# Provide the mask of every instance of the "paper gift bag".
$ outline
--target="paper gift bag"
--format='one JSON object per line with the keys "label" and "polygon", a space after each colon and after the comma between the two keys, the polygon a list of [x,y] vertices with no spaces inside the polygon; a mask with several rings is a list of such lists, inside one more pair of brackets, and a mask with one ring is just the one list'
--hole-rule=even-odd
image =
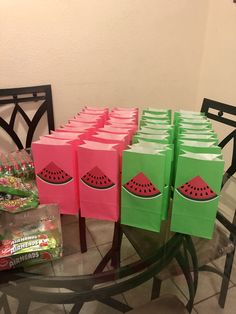
{"label": "paper gift bag", "polygon": [[125,118],[127,119],[119,118],[109,117],[108,121],[112,123],[116,123],[127,124],[136,124],[136,119],[134,118]]}
{"label": "paper gift bag", "polygon": [[105,128],[109,127],[116,128],[129,129],[132,135],[134,135],[136,132],[138,128],[139,127],[135,124],[126,124],[114,123],[107,121],[105,125],[104,126]]}
{"label": "paper gift bag", "polygon": [[40,204],[58,203],[60,209],[60,213],[65,214],[78,214],[79,202],[77,168],[76,152],[73,145],[68,140],[44,138],[32,143],[32,150],[34,161],[36,178],[36,182],[39,194]]}
{"label": "paper gift bag", "polygon": [[78,115],[76,116],[72,119],[69,120],[72,121],[76,121],[82,123],[94,124],[98,127],[103,127],[104,123],[103,121],[95,116],[96,117],[90,116],[92,117],[87,117]]}
{"label": "paper gift bag", "polygon": [[164,187],[164,179],[165,175],[164,171],[165,167],[165,155],[160,152],[154,153],[145,152],[145,150],[139,151],[133,151],[130,149],[123,152],[122,180],[121,197],[121,223],[127,225],[158,232],[160,231],[162,216],[162,202]]}
{"label": "paper gift bag", "polygon": [[150,113],[148,112],[144,112],[142,116],[142,120],[155,120],[168,121],[168,123],[171,123],[171,120],[168,114],[158,114],[160,115]]}
{"label": "paper gift bag", "polygon": [[87,120],[95,119],[93,120],[98,121],[104,124],[107,119],[107,116],[103,114],[99,113],[94,113],[92,112],[90,113],[82,111],[83,112],[80,112],[77,116],[77,117],[82,118],[89,119]]}
{"label": "paper gift bag", "polygon": [[81,216],[83,217],[101,219],[103,220],[118,221],[119,217],[120,201],[120,179],[119,156],[118,150],[116,149],[116,145],[92,142],[86,141],[85,144],[79,146],[78,149],[79,177],[80,201]]}
{"label": "paper gift bag", "polygon": [[115,128],[109,127],[111,128],[104,127],[99,129],[96,131],[104,133],[105,131],[105,133],[114,134],[126,135],[127,137],[127,145],[130,145],[132,140],[132,133],[131,131],[133,130],[119,128]]}
{"label": "paper gift bag", "polygon": [[149,142],[154,142],[158,143],[169,144],[171,142],[171,138],[169,134],[167,135],[162,135],[144,134],[140,134],[136,133],[133,137],[132,143],[138,143],[140,139],[141,140]]}
{"label": "paper gift bag", "polygon": [[141,119],[140,122],[140,127],[143,126],[154,125],[152,126],[157,125],[170,125],[169,121],[165,120],[156,120],[152,119],[154,120],[149,119],[145,118],[147,119]]}
{"label": "paper gift bag", "polygon": [[142,150],[152,149],[161,150],[163,155],[164,154],[166,159],[165,164],[165,171],[164,169],[165,174],[164,185],[162,205],[162,218],[163,220],[167,219],[169,210],[170,196],[171,188],[173,177],[173,173],[174,167],[173,169],[174,161],[174,145],[172,144],[163,144],[148,142],[144,142],[140,142],[132,145],[132,148],[137,147],[138,147]]}
{"label": "paper gift bag", "polygon": [[177,232],[188,234],[195,236],[211,239],[213,232],[216,214],[218,206],[224,166],[224,162],[221,158],[221,155],[209,154],[202,154],[186,153],[179,156],[178,159],[175,183],[171,223],[171,230]]}
{"label": "paper gift bag", "polygon": [[148,113],[159,115],[166,114],[168,115],[169,119],[171,119],[171,110],[169,109],[161,109],[149,107],[147,109],[146,107],[143,111],[143,114]]}

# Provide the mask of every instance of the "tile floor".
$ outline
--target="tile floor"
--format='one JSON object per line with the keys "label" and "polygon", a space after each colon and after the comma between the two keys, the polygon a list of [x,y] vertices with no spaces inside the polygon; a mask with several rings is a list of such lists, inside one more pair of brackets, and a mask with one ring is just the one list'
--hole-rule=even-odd
{"label": "tile floor", "polygon": [[[57,274],[70,275],[75,273],[79,274],[92,273],[103,255],[104,256],[111,246],[111,241],[113,233],[113,224],[109,222],[105,222],[92,220],[87,220],[87,230],[88,252],[81,254],[79,246],[72,241],[70,248],[68,245],[68,256],[60,260],[34,267],[40,268],[41,272],[48,274],[54,273]],[[200,273],[199,285],[195,301],[194,309],[192,313],[206,314],[231,314],[236,313],[236,261],[235,263],[231,279],[227,302],[225,309],[221,309],[218,305],[218,299],[220,284],[220,279],[217,275],[206,273]],[[149,301],[151,293],[152,279],[143,284],[122,294],[114,297],[132,307],[137,307]],[[182,276],[164,281],[161,294],[170,293],[177,295],[186,304],[188,294],[187,292],[185,280]],[[29,313],[33,314],[40,313],[44,314],[55,313],[69,313],[72,307],[69,305],[47,305],[34,302],[31,305]],[[110,314],[121,313],[115,310],[110,307],[99,302],[94,301],[84,304],[80,313],[83,314]],[[122,243],[123,246],[121,260],[122,264],[126,264],[135,261],[138,257],[134,249],[126,237],[124,237]],[[64,218],[63,234],[67,237],[71,239],[78,236],[78,225],[74,218]],[[12,314],[16,313],[17,302],[14,298],[9,298]],[[224,262],[222,258],[216,262],[216,267],[221,267]],[[5,314],[2,308],[0,314]]]}

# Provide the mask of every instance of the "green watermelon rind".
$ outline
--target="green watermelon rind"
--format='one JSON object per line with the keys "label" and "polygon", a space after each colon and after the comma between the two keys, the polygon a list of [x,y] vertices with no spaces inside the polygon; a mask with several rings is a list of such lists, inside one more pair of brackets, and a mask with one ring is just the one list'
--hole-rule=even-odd
{"label": "green watermelon rind", "polygon": [[73,177],[69,177],[66,181],[60,182],[52,182],[43,178],[38,174],[36,175],[42,182],[46,182],[47,184],[54,185],[61,185],[59,186],[63,185],[68,184],[68,183],[73,181]]}
{"label": "green watermelon rind", "polygon": [[134,197],[138,198],[139,199],[145,199],[145,200],[157,198],[161,196],[162,194],[160,191],[157,195],[153,196],[140,196],[133,193],[128,190],[123,186],[122,185],[122,189],[123,189],[128,193]]}
{"label": "green watermelon rind", "polygon": [[177,189],[175,189],[178,194],[182,197],[189,201],[195,202],[199,203],[197,202],[203,203],[210,202],[217,199],[218,197],[219,199],[219,195],[213,196],[213,197],[206,200],[202,199],[198,199],[198,200],[190,198],[189,198],[184,195],[176,188]]}
{"label": "green watermelon rind", "polygon": [[96,187],[93,185],[91,185],[83,180],[83,178],[80,178],[80,179],[83,183],[84,184],[87,186],[96,190],[107,190],[112,188],[116,185],[112,182],[109,186],[101,187],[96,186]]}

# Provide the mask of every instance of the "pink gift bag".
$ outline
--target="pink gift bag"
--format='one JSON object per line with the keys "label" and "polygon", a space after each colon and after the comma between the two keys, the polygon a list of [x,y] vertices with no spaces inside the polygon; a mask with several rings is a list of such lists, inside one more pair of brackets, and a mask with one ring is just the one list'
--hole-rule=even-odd
{"label": "pink gift bag", "polygon": [[40,139],[42,139],[46,137],[46,138],[57,139],[70,140],[75,139],[79,139],[81,135],[85,134],[83,133],[78,133],[68,132],[50,131],[52,132],[51,134],[47,134],[43,136],[40,136]]}
{"label": "pink gift bag", "polygon": [[73,139],[72,141],[48,138],[44,137],[37,141],[32,143],[32,150],[35,168],[36,182],[38,188],[40,203],[43,204],[56,203],[59,205],[61,214],[78,214],[79,205],[78,174],[77,152],[75,148],[82,141],[76,139],[76,145],[73,145]]}
{"label": "pink gift bag", "polygon": [[104,123],[103,119],[100,117],[96,115],[92,115],[86,114],[80,113],[82,114],[76,114],[78,115],[74,116],[74,120],[76,120],[80,122],[87,123],[97,123],[95,124],[99,127],[102,127]]}
{"label": "pink gift bag", "polygon": [[80,127],[76,128],[78,127],[69,127],[65,126],[63,127],[58,128],[54,131],[58,133],[60,132],[67,133],[65,132],[74,133],[79,133],[77,134],[85,133],[92,134],[96,131],[92,129],[84,129]]}
{"label": "pink gift bag", "polygon": [[115,118],[110,116],[108,120],[108,121],[118,123],[127,124],[125,123],[130,124],[136,124],[136,118],[125,118],[127,119],[121,118]]}
{"label": "pink gift bag", "polygon": [[66,123],[60,127],[73,128],[78,128],[84,131],[85,130],[95,130],[97,129],[96,125],[88,125],[88,123],[86,127],[86,125],[80,125],[80,123],[79,122],[75,122],[71,121],[67,123]]}
{"label": "pink gift bag", "polygon": [[108,128],[104,126],[103,128],[100,128],[96,131],[99,132],[103,132],[107,133],[116,134],[127,135],[128,139],[128,145],[131,144],[131,140],[132,134],[131,130],[127,129],[117,128],[108,127]]}
{"label": "pink gift bag", "polygon": [[97,123],[95,122],[89,122],[91,123],[86,122],[82,122],[75,119],[69,119],[68,122],[71,126],[81,127],[88,128],[95,128],[97,127]]}
{"label": "pink gift bag", "polygon": [[108,144],[92,142],[85,142],[85,144],[79,145],[78,150],[79,178],[80,202],[80,208],[82,217],[114,221],[119,221],[120,199],[120,177],[119,158],[119,154],[114,144]]}
{"label": "pink gift bag", "polygon": [[82,111],[82,113],[88,114],[101,116],[106,120],[108,117],[108,110],[90,110],[86,108],[85,107]]}
{"label": "pink gift bag", "polygon": [[138,125],[134,124],[125,124],[119,123],[109,122],[109,119],[104,126],[104,127],[108,127],[117,128],[131,129],[131,132],[133,136],[137,131],[138,127]]}
{"label": "pink gift bag", "polygon": [[104,114],[92,113],[87,113],[83,111],[81,112],[76,116],[78,117],[88,119],[93,119],[97,121],[102,122],[104,123],[107,118]]}

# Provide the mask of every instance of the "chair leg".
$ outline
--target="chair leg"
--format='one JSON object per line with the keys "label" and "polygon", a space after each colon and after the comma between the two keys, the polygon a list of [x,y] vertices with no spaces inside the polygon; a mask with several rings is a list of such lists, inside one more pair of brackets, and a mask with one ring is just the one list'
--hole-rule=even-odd
{"label": "chair leg", "polygon": [[153,282],[152,289],[151,300],[158,298],[160,295],[162,280],[158,279],[157,277],[153,277]]}
{"label": "chair leg", "polygon": [[227,254],[226,259],[225,267],[224,269],[224,273],[222,281],[220,293],[219,300],[218,302],[221,308],[224,308],[227,295],[230,279],[232,268],[234,257],[234,252]]}
{"label": "chair leg", "polygon": [[[230,234],[230,240],[233,242],[234,246],[234,250],[230,253],[226,255],[226,260],[225,264],[223,277],[221,287],[220,293],[219,300],[218,302],[221,308],[224,308],[226,300],[228,290],[231,274],[233,264],[234,260],[235,251],[236,241],[236,236],[232,234]],[[233,220],[233,223],[235,226],[236,222],[236,212],[235,212]]]}
{"label": "chair leg", "polygon": [[112,265],[115,269],[116,268],[120,267],[120,251],[122,239],[123,233],[121,229],[120,223],[118,222],[115,223],[114,231],[112,247],[112,253],[113,251],[111,258],[111,267]]}
{"label": "chair leg", "polygon": [[79,227],[80,241],[81,251],[82,253],[87,252],[87,248],[86,233],[86,222],[84,217],[81,217],[81,215],[79,212]]}

